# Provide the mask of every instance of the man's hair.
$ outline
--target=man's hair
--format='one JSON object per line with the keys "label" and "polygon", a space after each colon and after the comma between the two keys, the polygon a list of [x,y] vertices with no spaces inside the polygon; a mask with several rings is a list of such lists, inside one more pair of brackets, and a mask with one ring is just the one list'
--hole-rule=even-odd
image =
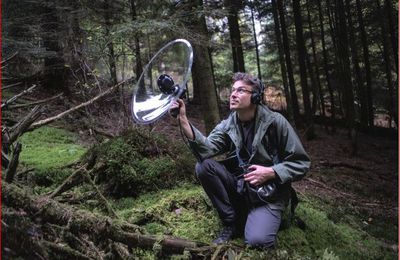
{"label": "man's hair", "polygon": [[251,86],[252,86],[253,90],[254,91],[258,93],[262,93],[263,89],[261,81],[258,78],[251,75],[247,73],[239,72],[235,72],[232,78],[234,84],[237,81],[242,81]]}

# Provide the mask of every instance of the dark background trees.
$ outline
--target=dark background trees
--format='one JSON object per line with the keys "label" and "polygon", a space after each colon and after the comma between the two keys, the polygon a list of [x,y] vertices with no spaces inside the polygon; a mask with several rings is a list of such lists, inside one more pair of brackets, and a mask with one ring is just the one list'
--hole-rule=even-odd
{"label": "dark background trees", "polygon": [[217,121],[220,116],[216,100],[227,100],[231,72],[244,71],[260,76],[267,85],[273,85],[283,89],[286,97],[286,114],[297,126],[307,128],[309,138],[313,138],[313,121],[323,122],[332,132],[339,123],[347,127],[355,145],[358,129],[372,131],[376,126],[397,129],[397,80],[398,75],[397,32],[396,16],[398,7],[394,1],[367,0],[363,2],[356,0],[333,0],[324,2],[275,0],[269,1],[174,1],[155,1],[148,3],[137,1],[61,1],[3,1],[3,58],[17,53],[15,58],[8,64],[4,71],[7,75],[3,80],[3,86],[22,80],[25,84],[38,84],[49,92],[63,91],[68,98],[74,98],[71,93],[91,93],[131,77],[138,78],[143,67],[160,46],[174,38],[187,38],[195,47],[195,61],[189,98],[204,104],[205,100],[212,100],[202,108],[208,131]]}
{"label": "dark background trees", "polygon": [[[91,191],[83,190],[82,195],[90,202],[96,196],[110,209],[106,198],[97,195],[123,196],[119,187],[108,193],[115,183],[124,182],[124,190],[139,193],[149,187],[157,191],[184,179],[183,174],[190,174],[194,163],[187,150],[181,151],[173,145],[183,148],[174,120],[168,117],[148,126],[134,127],[135,132],[123,132],[133,125],[129,109],[133,86],[151,57],[166,43],[179,37],[190,41],[194,49],[194,60],[187,99],[189,117],[203,132],[208,132],[229,112],[227,103],[233,71],[245,71],[259,76],[268,88],[266,102],[270,107],[283,113],[295,126],[313,160],[311,174],[298,186],[309,205],[320,199],[327,194],[332,211],[327,213],[329,219],[339,222],[344,214],[350,223],[362,223],[362,238],[366,234],[390,239],[378,241],[382,248],[392,248],[394,224],[390,220],[386,230],[387,212],[395,220],[398,213],[394,190],[397,186],[396,158],[397,144],[394,140],[398,130],[398,47],[397,2],[390,0],[331,0],[323,1],[301,0],[195,0],[177,1],[155,0],[149,1],[127,0],[54,0],[3,0],[2,5],[2,166],[4,183],[26,184],[36,195],[40,180],[44,183],[52,182],[72,188],[78,180],[65,179],[66,175],[82,177],[87,173],[100,183],[90,183]],[[83,159],[81,166],[71,164],[45,172],[18,163],[20,153],[37,145],[36,131],[20,142],[25,131],[49,123],[76,132],[86,142],[104,145],[107,154]],[[19,204],[20,189],[9,184],[4,191],[7,205],[16,209],[4,212],[3,232],[17,231],[12,251],[20,246],[19,236],[38,248],[37,240],[43,215],[43,193],[29,199],[32,203]],[[82,231],[72,240],[89,250],[91,258],[99,258],[91,248],[92,238]],[[312,259],[320,257],[322,248],[315,250],[312,237],[320,239],[311,229],[295,231],[309,235],[306,248],[314,250]],[[200,192],[182,202],[197,209],[207,209],[207,217],[212,216],[209,205],[198,206],[198,200],[203,200]],[[102,251],[98,255],[121,248],[115,242],[94,240]],[[80,191],[53,197],[79,204]],[[142,216],[139,222],[158,221],[170,227],[163,217],[153,213],[149,216]],[[166,210],[175,217],[182,213],[179,203],[172,201]],[[62,232],[51,233],[51,241],[59,241],[55,233],[70,235],[71,227],[63,220]],[[67,249],[52,243],[46,247],[62,255]],[[137,186],[133,180],[157,182],[160,186],[154,185]],[[162,133],[166,141],[148,139],[156,132]],[[313,221],[315,209],[300,212]],[[53,138],[58,141],[69,140],[56,131]],[[212,227],[207,223],[200,227],[211,235]],[[27,229],[20,228],[18,221],[29,218],[31,222],[21,225]],[[349,213],[358,212],[361,218],[348,218]],[[359,256],[366,247],[360,249],[350,243]],[[319,191],[308,201],[309,190]],[[337,234],[329,229],[322,229],[324,234]],[[327,247],[331,245],[332,237],[326,237]],[[346,244],[338,240],[336,250]],[[51,230],[61,224],[49,223]],[[153,248],[155,237],[148,238]],[[62,152],[74,153],[75,147]],[[35,157],[42,158],[36,151],[31,151]],[[93,157],[99,163],[91,166]],[[378,256],[380,250],[370,247]],[[372,254],[369,259],[381,259]],[[30,213],[31,204],[37,207]],[[129,238],[122,243],[133,243]],[[113,238],[106,235],[100,239]]]}

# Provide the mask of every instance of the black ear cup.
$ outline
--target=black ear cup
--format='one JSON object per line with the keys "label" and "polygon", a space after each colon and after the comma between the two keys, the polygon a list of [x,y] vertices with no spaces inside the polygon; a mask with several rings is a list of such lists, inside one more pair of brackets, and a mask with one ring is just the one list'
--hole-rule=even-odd
{"label": "black ear cup", "polygon": [[251,103],[255,104],[259,104],[261,101],[262,93],[255,92],[257,93],[253,93],[251,96]]}
{"label": "black ear cup", "polygon": [[264,87],[263,83],[259,80],[258,81],[259,87],[257,88],[261,91],[259,92],[254,92],[251,96],[251,103],[256,104],[260,104],[262,102],[264,91]]}

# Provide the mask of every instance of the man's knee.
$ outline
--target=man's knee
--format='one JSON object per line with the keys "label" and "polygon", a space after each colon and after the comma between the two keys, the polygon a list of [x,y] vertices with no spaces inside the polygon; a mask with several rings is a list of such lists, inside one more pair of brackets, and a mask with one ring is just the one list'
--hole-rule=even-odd
{"label": "man's knee", "polygon": [[206,176],[210,174],[212,171],[212,165],[214,162],[214,160],[210,159],[206,159],[201,162],[197,162],[195,168],[195,170],[197,178],[202,179]]}
{"label": "man's knee", "polygon": [[254,247],[271,248],[275,246],[276,240],[276,235],[273,234],[265,235],[264,236],[260,234],[246,234],[245,240],[246,244],[250,246],[250,247]]}

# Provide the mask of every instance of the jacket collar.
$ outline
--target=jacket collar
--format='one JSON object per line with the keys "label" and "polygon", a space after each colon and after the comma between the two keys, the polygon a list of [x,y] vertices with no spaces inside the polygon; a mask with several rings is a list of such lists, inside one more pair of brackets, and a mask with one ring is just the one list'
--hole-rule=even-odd
{"label": "jacket collar", "polygon": [[[261,140],[265,134],[268,128],[274,120],[275,116],[273,112],[270,109],[263,105],[258,105],[257,107],[255,121],[255,127],[256,131],[252,145],[253,155],[256,150],[258,145],[259,145]],[[237,112],[232,112],[227,120],[226,127],[226,131],[237,148],[241,149],[242,145],[242,138],[239,127],[238,123]]]}

